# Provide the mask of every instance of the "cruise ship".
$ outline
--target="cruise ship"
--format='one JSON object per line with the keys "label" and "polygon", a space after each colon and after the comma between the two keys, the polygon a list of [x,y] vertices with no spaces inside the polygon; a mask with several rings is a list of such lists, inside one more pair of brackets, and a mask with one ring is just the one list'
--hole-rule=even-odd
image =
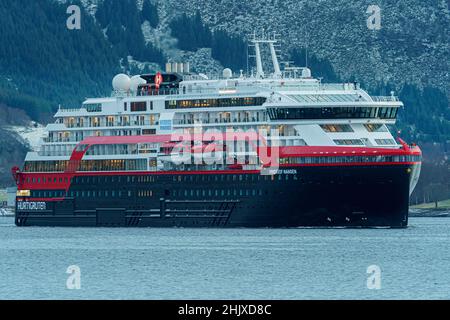
{"label": "cruise ship", "polygon": [[[284,228],[307,227],[383,227],[400,228],[407,227],[409,198],[419,178],[421,163],[421,149],[392,135],[388,127],[395,124],[398,110],[404,106],[393,93],[387,97],[371,96],[356,83],[329,84],[313,77],[310,69],[280,65],[276,38],[254,38],[250,42],[255,51],[256,68],[249,75],[225,69],[219,78],[190,72],[188,63],[168,63],[164,72],[132,76],[120,74],[113,79],[113,94],[109,97],[88,99],[78,108],[60,107],[55,116],[55,122],[48,125],[39,150],[28,153],[22,168],[14,167],[11,172],[18,186],[15,219],[16,226],[144,227],[211,227]],[[263,61],[263,52],[267,52],[270,70]]]}

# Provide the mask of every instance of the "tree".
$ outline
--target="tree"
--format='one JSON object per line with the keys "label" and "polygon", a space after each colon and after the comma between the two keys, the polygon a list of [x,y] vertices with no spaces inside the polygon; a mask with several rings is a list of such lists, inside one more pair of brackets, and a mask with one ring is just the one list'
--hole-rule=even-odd
{"label": "tree", "polygon": [[203,24],[200,13],[198,10],[194,16],[189,16],[184,13],[180,16],[174,19],[169,25],[172,31],[172,35],[178,39],[178,45],[180,49],[190,51],[195,51],[201,48],[207,47],[211,47],[212,36],[211,32],[207,26]]}
{"label": "tree", "polygon": [[236,71],[245,69],[247,61],[247,45],[241,37],[235,36],[231,36],[223,30],[219,30],[214,32],[212,39],[212,57],[217,60],[220,61],[223,66],[228,67]]}
{"label": "tree", "polygon": [[330,62],[326,59],[321,59],[317,57],[312,53],[308,52],[308,56],[306,56],[307,52],[305,48],[299,48],[291,51],[290,55],[295,64],[299,66],[306,66],[306,61],[308,61],[308,66],[312,71],[313,76],[316,78],[323,78],[323,82],[337,82],[341,81],[335,72]]}
{"label": "tree", "polygon": [[157,5],[152,3],[151,0],[144,0],[142,12],[142,19],[148,21],[153,28],[157,27],[159,23],[159,18],[158,14]]}

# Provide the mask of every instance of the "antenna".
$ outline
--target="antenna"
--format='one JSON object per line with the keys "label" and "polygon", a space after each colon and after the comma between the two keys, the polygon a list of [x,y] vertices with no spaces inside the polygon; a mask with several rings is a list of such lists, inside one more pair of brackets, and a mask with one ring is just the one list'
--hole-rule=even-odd
{"label": "antenna", "polygon": [[308,43],[306,44],[305,53],[305,66],[307,69],[308,65]]}
{"label": "antenna", "polygon": [[[256,32],[254,32],[250,41],[251,45],[255,47],[255,52],[256,66],[257,72],[256,74],[257,78],[264,78],[265,74],[263,68],[261,50],[261,44],[266,44],[269,46],[272,62],[274,68],[274,72],[273,76],[277,78],[281,77],[282,73],[280,68],[280,64],[279,64],[277,51],[280,51],[275,47],[279,45],[278,44],[277,36],[278,36],[275,32],[271,35],[266,35],[264,31],[263,31],[260,39],[257,37]],[[251,55],[246,55],[249,57]]]}
{"label": "antenna", "polygon": [[262,61],[260,49],[260,45],[259,47],[260,42],[255,41],[254,43],[255,47],[256,60],[257,74],[256,73],[257,78],[262,78],[264,77],[264,73],[262,65]]}
{"label": "antenna", "polygon": [[308,64],[309,46],[309,34],[307,30],[306,29],[306,25],[304,25],[304,32],[306,44],[305,47],[305,67],[308,68]]}
{"label": "antenna", "polygon": [[249,74],[249,46],[247,43],[247,50],[246,61],[247,65],[246,71],[247,77]]}

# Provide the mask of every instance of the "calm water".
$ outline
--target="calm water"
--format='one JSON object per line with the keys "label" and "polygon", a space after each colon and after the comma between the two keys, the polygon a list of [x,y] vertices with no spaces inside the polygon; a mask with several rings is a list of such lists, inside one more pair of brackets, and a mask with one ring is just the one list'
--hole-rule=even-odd
{"label": "calm water", "polygon": [[[0,299],[365,299],[404,299],[450,299],[450,218],[412,218],[408,229],[400,230],[378,229],[367,230],[323,229],[262,230],[254,229],[223,230],[219,229],[104,229],[15,228],[12,218],[0,218]],[[376,264],[381,268],[381,290],[367,290],[367,266]],[[78,265],[81,269],[81,290],[68,290],[66,268],[71,265]]]}

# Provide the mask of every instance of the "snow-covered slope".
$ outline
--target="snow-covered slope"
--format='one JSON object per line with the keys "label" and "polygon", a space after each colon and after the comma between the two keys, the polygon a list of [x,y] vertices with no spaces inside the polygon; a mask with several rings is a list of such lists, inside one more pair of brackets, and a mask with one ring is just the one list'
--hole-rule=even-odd
{"label": "snow-covered slope", "polygon": [[214,29],[219,28],[242,36],[262,29],[274,31],[284,36],[284,49],[308,45],[311,51],[320,57],[328,59],[343,78],[348,78],[355,74],[367,84],[373,84],[378,81],[401,83],[407,81],[420,85],[430,84],[442,88],[450,95],[450,19],[449,2],[444,0],[433,1],[429,0],[386,0],[379,3],[381,10],[381,30],[368,30],[367,21],[370,14],[366,13],[368,6],[373,2],[362,0],[353,1],[341,0],[324,0],[320,1],[302,0],[250,0],[246,1],[224,0],[220,1],[198,0],[167,0],[159,2],[160,10],[166,15],[173,15],[183,12],[193,13],[200,9],[204,21]]}
{"label": "snow-covered slope", "polygon": [[45,127],[42,125],[34,122],[30,122],[28,126],[8,126],[4,128],[20,136],[24,144],[28,146],[32,151],[37,151],[39,150],[42,137],[46,134]]}
{"label": "snow-covered slope", "polygon": [[[174,38],[168,25],[173,17],[184,12],[192,14],[199,10],[204,21],[213,29],[220,29],[243,36],[262,29],[274,31],[283,36],[285,53],[293,48],[309,46],[311,52],[320,57],[329,60],[339,75],[346,79],[355,76],[368,85],[375,85],[379,82],[401,84],[407,82],[422,86],[429,85],[441,88],[450,98],[450,19],[449,2],[445,0],[387,0],[377,3],[381,9],[381,30],[368,30],[367,21],[370,14],[366,13],[368,7],[372,2],[365,0],[348,1],[344,0],[250,0],[246,1],[226,0],[217,1],[203,0],[171,0],[155,1],[158,5],[160,24],[155,30],[145,23],[142,28],[146,40],[161,48],[168,58],[175,60],[189,60],[195,69],[203,72],[211,71],[216,72],[222,68],[218,62],[213,60],[204,49],[198,53],[187,53],[177,49]],[[103,0],[82,0],[89,13],[94,14],[97,7]],[[140,7],[144,0],[136,0]]]}

